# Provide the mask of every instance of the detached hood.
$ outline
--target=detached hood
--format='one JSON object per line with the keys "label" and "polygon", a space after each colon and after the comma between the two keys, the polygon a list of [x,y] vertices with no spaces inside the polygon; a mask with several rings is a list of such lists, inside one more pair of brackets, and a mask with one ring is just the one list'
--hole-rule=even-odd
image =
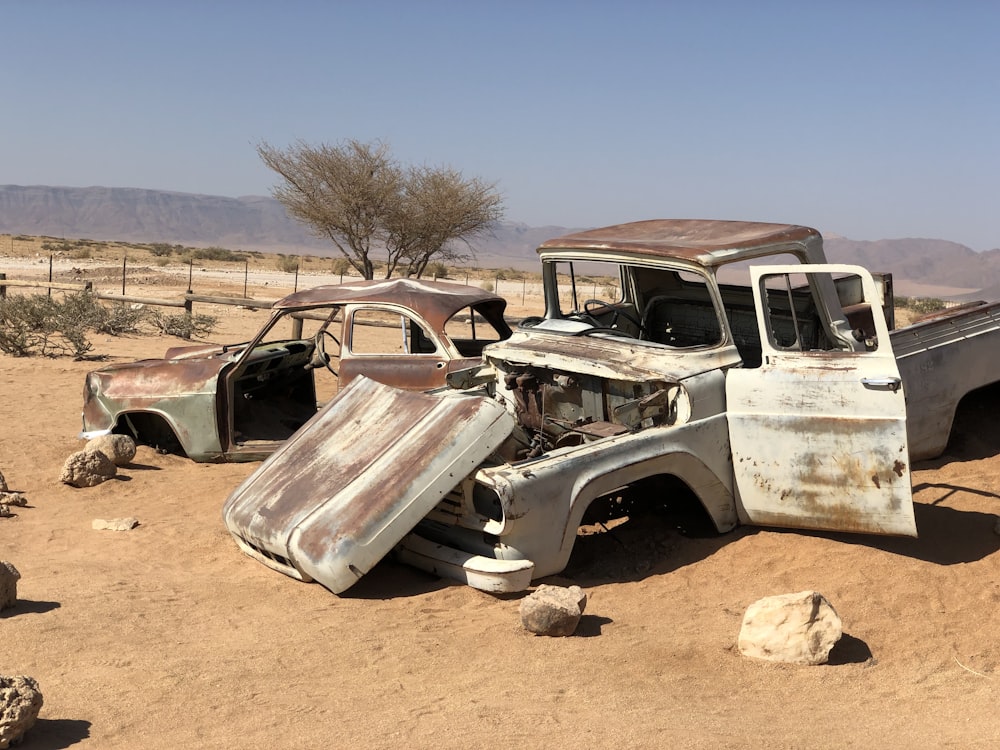
{"label": "detached hood", "polygon": [[448,391],[432,393],[408,393],[359,376],[267,460],[225,501],[223,519],[238,545],[246,553],[274,569],[301,580],[315,580],[337,594],[346,590],[388,553],[450,490],[494,451],[514,429],[514,419],[501,405],[479,393]]}

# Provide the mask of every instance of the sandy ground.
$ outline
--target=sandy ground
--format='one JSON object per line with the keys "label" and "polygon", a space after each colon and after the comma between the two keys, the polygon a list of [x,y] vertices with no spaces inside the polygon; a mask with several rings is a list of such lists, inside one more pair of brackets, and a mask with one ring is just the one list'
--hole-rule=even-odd
{"label": "sandy ground", "polygon": [[[118,478],[92,489],[74,489],[57,482],[62,464],[82,443],[76,439],[84,374],[96,364],[58,359],[16,359],[0,353],[0,468],[12,489],[25,491],[30,505],[0,522],[0,556],[20,570],[19,604],[0,615],[0,674],[34,676],[46,699],[38,722],[26,738],[24,748],[151,748],[562,747],[693,748],[996,747],[1000,740],[995,708],[1000,686],[1000,537],[996,533],[1000,440],[993,399],[981,400],[965,411],[946,457],[913,467],[919,540],[745,529],[721,536],[683,535],[669,519],[581,539],[566,573],[550,582],[581,584],[591,600],[576,636],[559,640],[533,636],[520,629],[517,597],[499,598],[386,561],[342,597],[274,573],[239,552],[220,522],[222,501],[256,465],[202,465],[144,448]],[[824,667],[799,667],[747,660],[734,648],[743,611],[759,597],[808,589],[824,593],[843,619],[845,635]],[[116,361],[158,355],[176,339],[94,337],[95,349]],[[258,328],[264,313],[235,312],[222,318],[217,340]],[[94,531],[92,519],[130,516],[141,521],[131,532]]]}

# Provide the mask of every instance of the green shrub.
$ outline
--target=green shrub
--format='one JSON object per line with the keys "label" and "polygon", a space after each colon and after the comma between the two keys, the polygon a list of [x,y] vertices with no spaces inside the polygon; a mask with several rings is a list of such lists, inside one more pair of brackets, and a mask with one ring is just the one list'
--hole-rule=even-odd
{"label": "green shrub", "polygon": [[898,307],[909,309],[918,315],[926,315],[944,310],[947,306],[942,300],[935,298],[896,297],[895,302]]}
{"label": "green shrub", "polygon": [[225,248],[212,246],[212,247],[193,249],[190,252],[190,258],[197,260],[205,260],[231,262],[240,261],[244,260],[244,256],[231,250]]}
{"label": "green shrub", "polygon": [[332,272],[335,274],[342,275],[349,274],[352,269],[350,262],[345,258],[337,258],[332,261]]}
{"label": "green shrub", "polygon": [[152,243],[149,247],[151,254],[156,257],[168,257],[174,252],[174,247],[166,243]]}
{"label": "green shrub", "polygon": [[429,276],[434,279],[447,279],[448,277],[449,269],[445,263],[439,261],[430,263],[425,271],[425,275]]}
{"label": "green shrub", "polygon": [[288,273],[295,273],[299,268],[299,257],[292,255],[279,254],[276,263],[277,270]]}

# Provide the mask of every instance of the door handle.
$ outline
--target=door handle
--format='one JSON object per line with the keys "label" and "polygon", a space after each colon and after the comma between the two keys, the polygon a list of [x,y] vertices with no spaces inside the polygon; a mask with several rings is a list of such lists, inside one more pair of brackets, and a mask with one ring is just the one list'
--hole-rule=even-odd
{"label": "door handle", "polygon": [[886,376],[884,377],[861,378],[861,382],[866,388],[875,389],[882,389],[894,392],[898,391],[901,385],[901,378],[894,376]]}

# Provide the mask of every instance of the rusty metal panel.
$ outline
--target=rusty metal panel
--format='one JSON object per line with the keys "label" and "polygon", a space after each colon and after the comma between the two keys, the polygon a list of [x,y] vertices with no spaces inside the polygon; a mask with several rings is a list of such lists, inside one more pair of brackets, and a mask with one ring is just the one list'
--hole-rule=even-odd
{"label": "rusty metal panel", "polygon": [[291,309],[325,305],[339,305],[363,303],[384,303],[400,305],[419,312],[430,324],[435,331],[443,331],[446,321],[465,307],[473,306],[490,322],[502,326],[497,329],[504,333],[503,312],[506,306],[506,300],[490,292],[466,285],[406,278],[376,281],[358,281],[335,285],[320,286],[298,292],[281,299],[274,304],[274,309]]}
{"label": "rusty metal panel", "polygon": [[88,437],[111,430],[122,416],[142,412],[159,415],[170,425],[186,454],[196,460],[210,460],[218,456],[222,450],[219,437],[216,393],[220,371],[231,364],[228,358],[212,356],[206,358],[149,360],[111,366],[87,374],[84,392],[82,437]]}
{"label": "rusty metal panel", "polygon": [[617,251],[659,258],[672,258],[696,261],[706,267],[783,252],[797,253],[807,262],[823,262],[821,235],[817,230],[802,226],[756,222],[705,220],[649,220],[622,224],[579,232],[546,241],[538,249],[540,256],[566,249],[603,252]]}
{"label": "rusty metal panel", "polygon": [[[347,589],[394,547],[439,500],[498,447],[514,428],[513,417],[499,404],[482,395],[451,391],[427,394],[397,390],[363,377],[352,382],[338,397],[265,462],[226,501],[223,513],[226,525],[245,551],[251,547],[262,562],[296,577],[316,580],[337,594]],[[277,558],[288,562],[287,568],[272,562]]]}

